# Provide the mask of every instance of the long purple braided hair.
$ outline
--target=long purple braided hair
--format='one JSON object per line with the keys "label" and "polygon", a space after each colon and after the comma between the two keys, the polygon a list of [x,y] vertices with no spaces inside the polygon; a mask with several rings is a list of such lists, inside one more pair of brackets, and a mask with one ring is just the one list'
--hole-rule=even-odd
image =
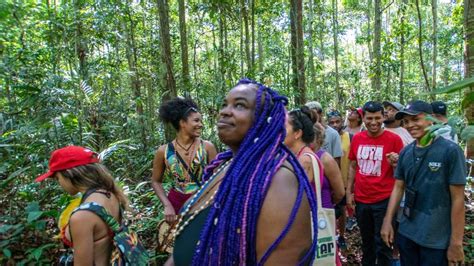
{"label": "long purple braided hair", "polygon": [[[220,185],[197,244],[193,258],[193,265],[263,265],[273,251],[288,233],[294,221],[305,192],[308,199],[312,214],[313,228],[317,228],[317,206],[314,192],[303,169],[296,158],[283,143],[286,134],[285,127],[285,107],[287,99],[266,86],[248,79],[241,79],[237,85],[252,85],[258,88],[256,100],[256,110],[254,122],[241,144]],[[286,226],[279,236],[266,251],[261,260],[257,262],[256,245],[256,231],[259,214],[273,177],[286,160],[293,166],[299,184],[297,197]],[[206,169],[203,179],[209,178],[215,167],[232,158],[233,153],[229,150],[219,154]],[[314,260],[317,235],[317,230],[314,230],[312,245],[300,263]]]}

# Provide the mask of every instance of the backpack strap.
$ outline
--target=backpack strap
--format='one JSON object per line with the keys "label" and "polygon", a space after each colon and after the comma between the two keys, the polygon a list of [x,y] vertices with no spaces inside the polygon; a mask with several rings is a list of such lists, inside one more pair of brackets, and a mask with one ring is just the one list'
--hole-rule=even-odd
{"label": "backpack strap", "polygon": [[[108,212],[104,207],[99,204],[95,202],[87,202],[83,204],[82,204],[72,212],[71,216],[72,215],[78,211],[85,210],[90,211],[94,213],[98,216],[108,225],[110,230],[115,234],[116,233],[120,230],[120,224],[116,221],[114,217],[108,213]],[[122,217],[122,209],[120,206],[120,217]]]}

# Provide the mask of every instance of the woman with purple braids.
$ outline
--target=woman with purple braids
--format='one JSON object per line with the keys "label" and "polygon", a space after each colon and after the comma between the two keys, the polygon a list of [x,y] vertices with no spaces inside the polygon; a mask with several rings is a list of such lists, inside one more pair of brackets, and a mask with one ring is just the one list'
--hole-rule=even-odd
{"label": "woman with purple braids", "polygon": [[219,139],[231,149],[219,154],[206,170],[204,177],[205,182],[202,187],[183,207],[176,231],[174,253],[169,265],[272,265],[309,265],[315,253],[317,231],[311,232],[312,227],[317,228],[315,223],[317,210],[314,193],[303,169],[294,155],[283,143],[285,136],[285,109],[286,99],[267,87],[247,79],[243,79],[226,95],[217,124]]}

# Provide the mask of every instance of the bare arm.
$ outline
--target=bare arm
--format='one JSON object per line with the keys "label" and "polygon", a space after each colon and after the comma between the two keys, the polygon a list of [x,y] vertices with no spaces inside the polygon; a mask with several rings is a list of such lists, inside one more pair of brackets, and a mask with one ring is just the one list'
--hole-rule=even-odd
{"label": "bare arm", "polygon": [[165,154],[166,145],[161,145],[158,150],[154,157],[153,164],[152,176],[151,185],[155,193],[158,197],[162,203],[164,207],[164,212],[166,221],[173,222],[176,218],[176,214],[173,207],[171,203],[168,199],[162,183],[163,181],[163,175],[166,167],[165,162]]}
{"label": "bare arm", "polygon": [[[279,235],[288,222],[290,214],[296,199],[297,195],[298,182],[293,172],[285,168],[280,168],[273,178],[268,192],[266,196],[258,219],[257,230],[257,259],[260,260],[268,248]],[[268,265],[296,265],[309,248],[312,241],[310,209],[306,195],[304,195],[294,222],[288,233],[282,241],[271,254],[265,264]]]}
{"label": "bare arm", "polygon": [[309,154],[304,156],[301,156],[298,160],[305,171],[308,177],[308,179],[310,182],[314,180],[314,176],[312,160]]}
{"label": "bare arm", "polygon": [[172,266],[176,265],[174,263],[174,259],[172,255],[171,253],[171,255],[165,263],[164,266]]}
{"label": "bare arm", "polygon": [[396,215],[400,201],[403,196],[404,191],[405,187],[405,182],[402,180],[396,180],[390,198],[386,213],[384,219],[381,231],[381,236],[386,245],[390,247],[392,246],[394,239],[394,233],[392,224],[393,218]]}
{"label": "bare arm", "polygon": [[69,224],[71,235],[72,240],[74,244],[74,265],[93,265],[94,263],[94,219],[101,219],[91,212],[87,211],[80,211],[73,214],[70,219]]}
{"label": "bare arm", "polygon": [[350,160],[350,164],[348,174],[347,185],[346,192],[346,196],[347,206],[352,209],[353,209],[355,204],[354,205],[353,194],[353,188],[355,175],[357,163],[358,162]]}
{"label": "bare arm", "polygon": [[451,233],[450,244],[448,248],[447,257],[449,262],[456,263],[464,261],[464,255],[462,243],[463,239],[465,222],[464,192],[464,185],[450,185],[451,205]]}
{"label": "bare arm", "polygon": [[205,149],[208,155],[208,163],[212,161],[216,156],[217,155],[217,151],[215,147],[211,142],[207,141],[205,141]]}
{"label": "bare arm", "polygon": [[336,161],[332,158],[330,154],[325,153],[322,157],[322,161],[324,168],[324,172],[330,183],[332,195],[332,202],[335,204],[339,203],[345,195],[344,186],[340,169]]}

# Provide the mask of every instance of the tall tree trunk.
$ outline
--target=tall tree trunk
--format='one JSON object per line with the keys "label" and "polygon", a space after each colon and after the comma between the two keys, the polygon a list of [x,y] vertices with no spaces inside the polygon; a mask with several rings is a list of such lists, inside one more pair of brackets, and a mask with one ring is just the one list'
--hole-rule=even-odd
{"label": "tall tree trunk", "polygon": [[247,0],[242,0],[240,1],[241,7],[241,11],[243,23],[245,40],[244,44],[245,46],[245,54],[247,69],[247,75],[253,75],[252,70],[253,66],[252,65],[251,53],[250,46],[250,39],[248,15]]}
{"label": "tall tree trunk", "polygon": [[316,1],[315,0],[316,8],[316,17],[318,17],[317,32],[318,37],[319,41],[319,59],[322,63],[324,60],[324,54],[325,56],[324,47],[324,26],[325,20],[323,17],[324,12],[323,11],[324,7],[324,3],[320,0]]}
{"label": "tall tree trunk", "polygon": [[244,26],[243,11],[242,2],[245,0],[242,0],[240,1],[241,5],[241,9],[239,14],[240,36],[240,44],[239,48],[240,56],[240,77],[244,77],[245,76],[244,67],[245,56],[244,53]]}
{"label": "tall tree trunk", "polygon": [[295,102],[298,105],[303,105],[306,101],[305,75],[304,74],[305,70],[304,65],[304,50],[303,35],[302,12],[302,0],[290,0],[290,12],[291,34],[293,70],[293,85],[295,89],[296,93]]}
{"label": "tall tree trunk", "polygon": [[258,47],[258,69],[259,73],[263,73],[264,69],[264,62],[265,62],[264,58],[263,39],[262,35],[264,31],[262,30],[263,26],[259,17],[257,26],[258,30],[258,39],[257,43]]}
{"label": "tall tree trunk", "polygon": [[374,29],[373,50],[373,54],[374,58],[373,59],[372,64],[374,68],[374,71],[372,79],[372,90],[377,94],[376,99],[380,101],[381,95],[381,0],[374,0]]}
{"label": "tall tree trunk", "polygon": [[[160,36],[162,52],[162,61],[165,68],[164,74],[162,80],[165,90],[163,94],[163,100],[167,100],[177,96],[176,85],[173,72],[173,64],[171,52],[171,46],[169,28],[169,9],[167,0],[157,0],[157,4],[158,8],[160,25]],[[170,141],[174,138],[172,129],[168,124],[165,128],[165,135],[166,141]]]}
{"label": "tall tree trunk", "polygon": [[303,5],[302,0],[296,0],[296,10],[297,18],[296,16],[297,44],[297,51],[298,73],[298,89],[300,93],[299,104],[301,105],[305,104],[306,100],[305,72],[304,59],[304,51],[303,28]]}
{"label": "tall tree trunk", "polygon": [[422,20],[419,2],[419,0],[416,0],[416,4],[418,23],[418,50],[420,61],[420,66],[421,66],[424,79],[425,83],[425,89],[426,91],[430,91],[430,86],[427,74],[426,68],[424,63],[422,45],[423,40],[422,35]]}
{"label": "tall tree trunk", "polygon": [[225,25],[224,21],[225,17],[224,10],[221,5],[222,4],[218,4],[219,12],[218,24],[219,28],[219,47],[218,52],[219,50],[218,57],[219,65],[218,67],[220,75],[220,86],[218,87],[222,90],[225,89],[225,76],[226,72],[225,61],[225,38],[224,40]]}
{"label": "tall tree trunk", "polygon": [[296,12],[296,5],[295,0],[290,0],[290,37],[291,39],[290,43],[291,67],[292,71],[291,80],[291,86],[293,89],[295,93],[296,97],[295,98],[297,102],[299,98],[298,83],[298,74],[297,49],[298,43],[297,45]]}
{"label": "tall tree trunk", "polygon": [[186,23],[186,5],[185,0],[178,0],[179,12],[179,19],[180,41],[181,54],[182,72],[182,78],[185,91],[190,91],[191,87],[190,80],[189,68],[188,57],[188,45]]}
{"label": "tall tree trunk", "polygon": [[[464,49],[464,68],[465,78],[469,78],[474,77],[474,0],[464,0],[464,41],[465,46]],[[465,115],[469,125],[474,125],[474,104],[471,103],[464,109]],[[474,138],[472,138],[467,141],[466,150],[466,157],[470,159],[474,158]],[[474,86],[469,87],[471,88],[465,90],[465,98],[469,94],[474,92]]]}
{"label": "tall tree trunk", "polygon": [[[399,102],[403,104],[405,102],[404,99],[404,85],[405,63],[405,35],[404,30],[400,30],[400,67],[399,88]],[[406,27],[404,26],[406,22],[405,18],[406,14],[406,9],[408,5],[408,0],[403,0],[401,4],[400,11],[400,24],[403,29]]]}
{"label": "tall tree trunk", "polygon": [[309,52],[308,65],[308,70],[309,77],[308,82],[308,86],[310,90],[314,90],[315,88],[315,77],[314,54],[314,49],[313,44],[314,40],[313,21],[314,15],[313,4],[313,0],[309,0],[309,11],[308,32],[308,48]]}
{"label": "tall tree trunk", "polygon": [[[433,21],[432,44],[433,42],[432,59],[432,82],[431,87],[433,90],[436,89],[437,85],[437,57],[438,53],[437,40],[438,15],[437,13],[438,7],[438,0],[431,0],[432,13]],[[431,99],[435,101],[435,94],[431,94]]]}
{"label": "tall tree trunk", "polygon": [[132,18],[129,7],[130,4],[128,0],[125,7],[126,17],[128,24],[124,22],[123,28],[123,32],[125,37],[126,43],[126,53],[129,70],[131,74],[131,85],[133,93],[136,106],[136,110],[138,117],[139,124],[142,143],[145,149],[147,146],[147,138],[145,121],[143,105],[143,100],[141,90],[141,85],[140,76],[138,72],[137,63],[137,51],[135,43],[135,23]]}
{"label": "tall tree trunk", "polygon": [[252,73],[256,72],[255,71],[255,1],[257,0],[250,0],[251,2],[251,47],[251,57]]}
{"label": "tall tree trunk", "polygon": [[87,73],[87,56],[88,50],[87,46],[86,41],[83,37],[83,28],[82,21],[80,18],[81,10],[84,4],[82,0],[75,0],[75,20],[76,28],[75,35],[76,33],[75,40],[75,48],[76,54],[79,60],[79,73],[82,80],[87,81],[88,74]]}
{"label": "tall tree trunk", "polygon": [[340,88],[339,81],[339,76],[338,55],[339,50],[338,41],[338,5],[337,0],[332,0],[332,12],[333,44],[334,53],[335,69],[335,89],[337,96],[337,106],[338,108],[342,105],[343,101],[343,96]]}
{"label": "tall tree trunk", "polygon": [[[82,0],[74,0],[74,18],[76,26],[75,35],[75,52],[78,58],[79,62],[79,74],[80,78],[79,87],[82,85],[82,81],[87,82],[88,80],[87,65],[86,61],[87,53],[87,47],[85,39],[82,34],[83,30],[82,19],[80,18],[82,10],[84,4]],[[79,145],[82,145],[83,141],[82,137],[83,131],[82,119],[78,119],[79,137]],[[84,106],[81,100],[77,99],[78,113],[82,113],[84,115],[85,111],[84,110]]]}
{"label": "tall tree trunk", "polygon": [[372,63],[374,57],[373,54],[373,44],[371,41],[373,37],[372,34],[372,15],[371,17],[372,9],[372,0],[368,0],[367,3],[366,15],[367,23],[367,30],[366,34],[367,38],[367,43],[369,55],[369,61]]}

